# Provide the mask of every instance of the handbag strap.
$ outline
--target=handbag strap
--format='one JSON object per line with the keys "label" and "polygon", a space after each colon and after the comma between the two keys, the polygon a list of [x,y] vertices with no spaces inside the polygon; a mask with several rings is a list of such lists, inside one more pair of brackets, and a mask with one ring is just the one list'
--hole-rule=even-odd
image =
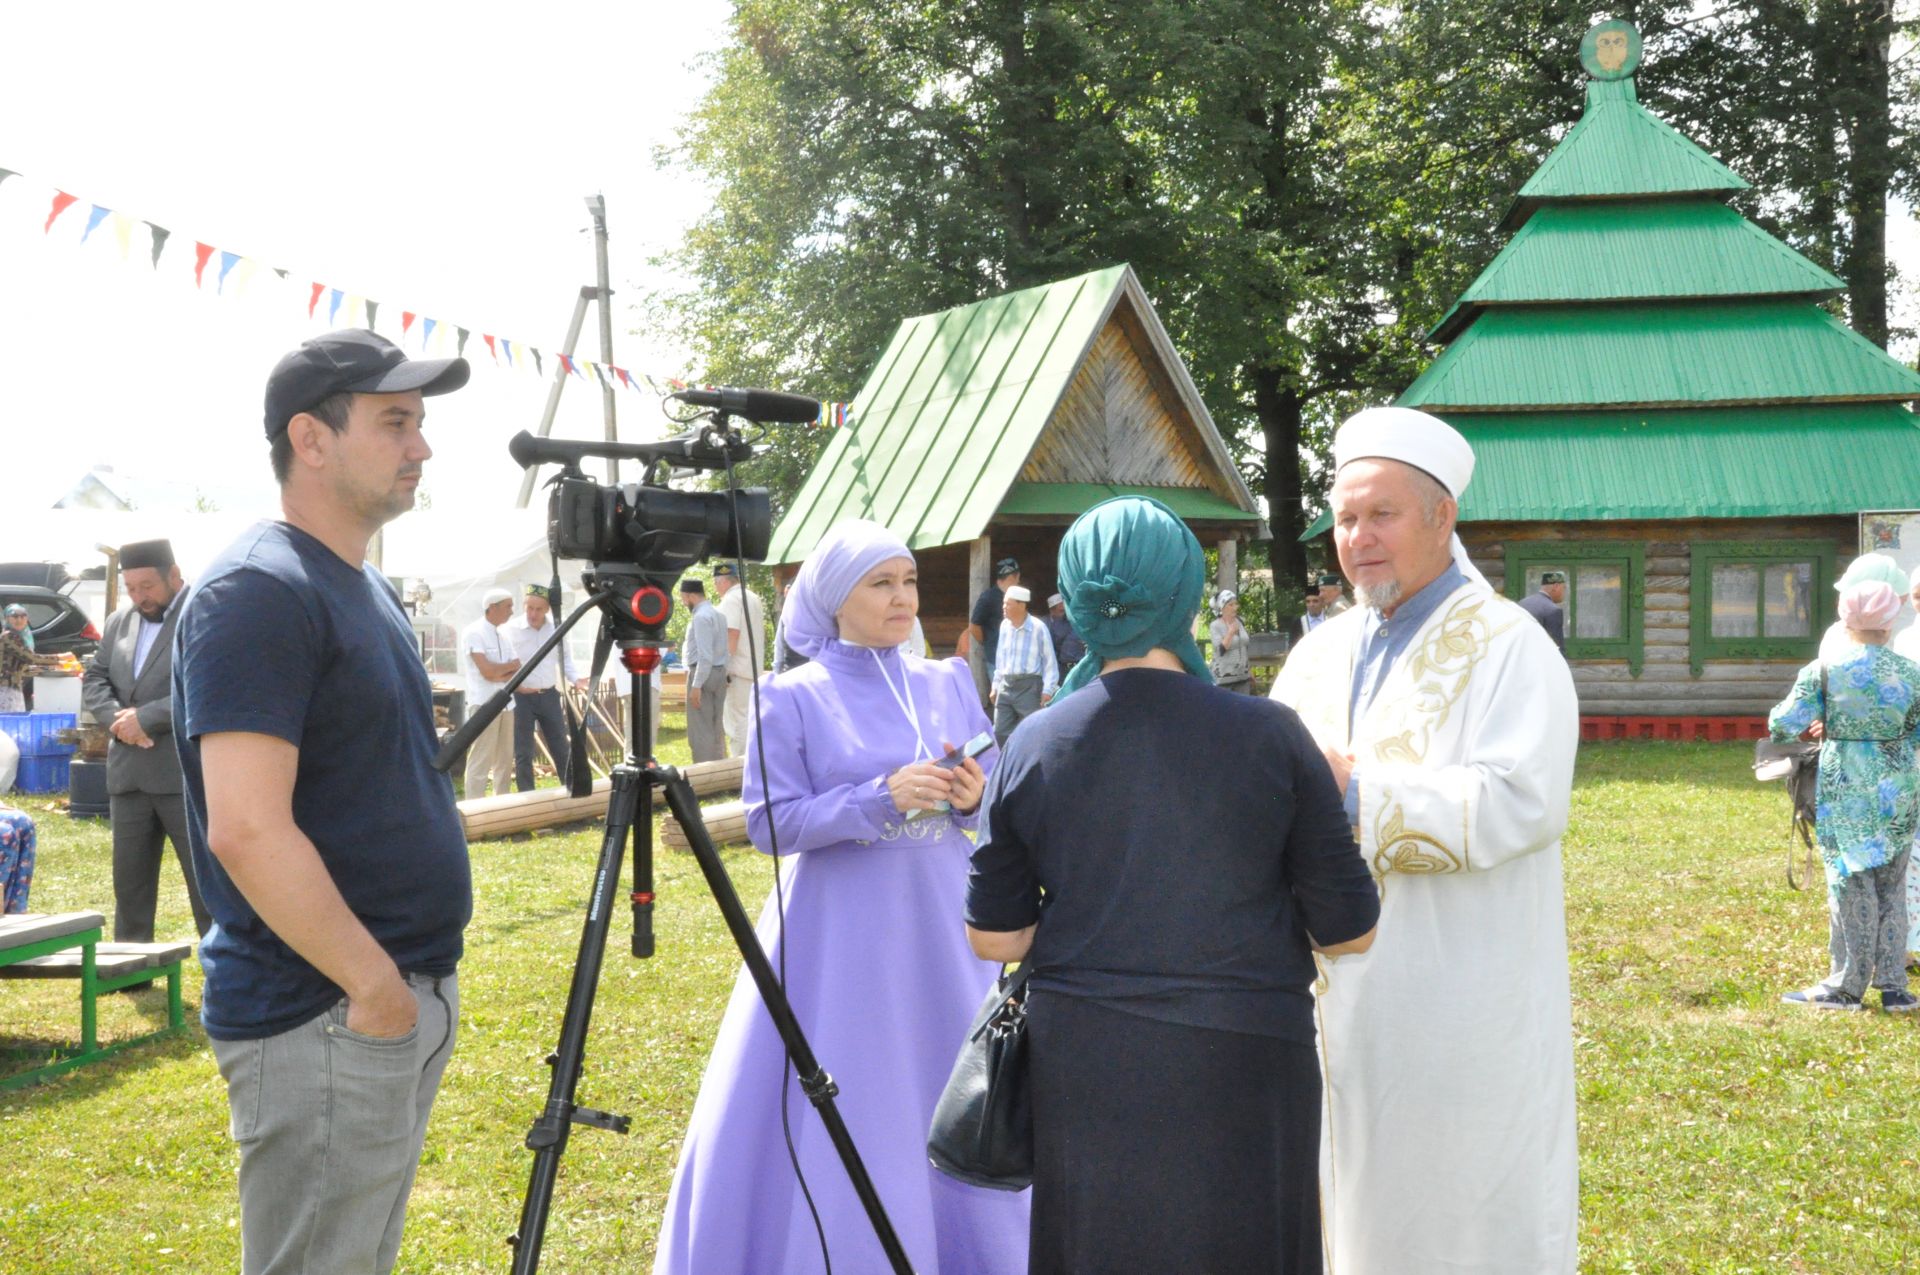
{"label": "handbag strap", "polygon": [[975,1041],[984,1032],[991,1028],[1007,1005],[1020,999],[1026,987],[1034,966],[1030,948],[1028,956],[1024,959],[1008,983],[994,1012],[985,1016],[980,1027],[968,1038]]}

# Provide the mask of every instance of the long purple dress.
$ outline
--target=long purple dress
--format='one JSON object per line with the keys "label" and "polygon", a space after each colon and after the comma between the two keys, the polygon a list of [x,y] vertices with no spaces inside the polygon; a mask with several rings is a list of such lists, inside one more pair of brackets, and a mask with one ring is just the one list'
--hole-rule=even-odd
{"label": "long purple dress", "polygon": [[[924,1148],[932,1113],[969,1024],[997,971],[970,953],[963,921],[973,818],[935,814],[907,822],[892,806],[885,775],[947,744],[958,746],[989,727],[963,660],[929,661],[832,641],[809,663],[774,677],[761,691],[768,790],[759,780],[759,740],[749,739],[744,790],[752,841],[767,850],[769,790],[785,885],[787,992],[814,1052],[841,1089],[836,1102],[899,1236],[919,1275],[992,1275],[1027,1270],[1029,1196],[967,1187],[932,1168]],[[675,1173],[657,1249],[655,1275],[719,1275],[818,1270],[819,1245],[782,1141],[779,1106],[784,1050],[749,976],[742,970],[721,1026]],[[817,1114],[789,1074],[789,1109],[795,1145],[827,1235],[836,1275],[890,1269]],[[779,968],[780,919],[771,893],[758,927],[760,941]],[[919,722],[918,738],[907,716],[909,698]]]}

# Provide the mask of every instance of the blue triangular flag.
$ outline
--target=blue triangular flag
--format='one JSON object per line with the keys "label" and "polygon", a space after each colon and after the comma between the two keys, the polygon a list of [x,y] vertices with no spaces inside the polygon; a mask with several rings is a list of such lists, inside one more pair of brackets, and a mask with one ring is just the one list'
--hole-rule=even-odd
{"label": "blue triangular flag", "polygon": [[95,204],[91,209],[81,241],[83,245],[96,227],[109,215],[111,210]]}
{"label": "blue triangular flag", "polygon": [[430,346],[431,338],[438,321],[432,318],[422,318],[422,349],[426,351]]}
{"label": "blue triangular flag", "polygon": [[503,337],[499,340],[509,368],[514,365],[513,353],[510,340]]}
{"label": "blue triangular flag", "polygon": [[337,319],[337,314],[344,298],[341,289],[334,288],[330,290],[329,326],[334,325]]}
{"label": "blue triangular flag", "polygon": [[222,293],[226,277],[240,259],[240,255],[233,252],[221,250],[221,264],[217,280],[217,294]]}

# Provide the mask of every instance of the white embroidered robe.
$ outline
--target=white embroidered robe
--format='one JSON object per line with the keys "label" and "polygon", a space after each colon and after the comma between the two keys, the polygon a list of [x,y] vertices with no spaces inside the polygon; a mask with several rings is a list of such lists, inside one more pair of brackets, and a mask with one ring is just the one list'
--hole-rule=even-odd
{"label": "white embroidered robe", "polygon": [[1317,1003],[1326,1091],[1321,1173],[1329,1275],[1572,1275],[1576,1268],[1577,1157],[1570,998],[1559,838],[1567,823],[1579,712],[1568,666],[1540,626],[1515,604],[1470,581],[1443,601],[1387,674],[1349,737],[1349,701],[1360,639],[1375,613],[1360,606],[1318,628],[1293,649],[1272,694],[1295,709],[1320,743],[1354,752],[1360,792],[1359,846],[1382,886],[1382,911],[1372,950],[1326,962]]}

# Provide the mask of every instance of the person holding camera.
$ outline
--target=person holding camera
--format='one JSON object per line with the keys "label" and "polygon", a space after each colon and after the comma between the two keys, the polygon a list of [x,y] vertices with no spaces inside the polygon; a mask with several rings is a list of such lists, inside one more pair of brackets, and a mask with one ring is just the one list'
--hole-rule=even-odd
{"label": "person holding camera", "polygon": [[[932,1168],[926,1152],[927,1131],[958,1045],[995,976],[973,957],[957,924],[985,770],[962,750],[990,728],[964,660],[931,661],[899,653],[919,608],[915,560],[902,539],[875,523],[855,520],[833,529],[807,558],[784,608],[784,633],[809,661],[762,684],[760,731],[749,733],[743,793],[752,843],[779,856],[780,885],[759,920],[759,940],[783,974],[795,1014],[818,1058],[839,1085],[838,1107],[901,1241],[920,1275],[1002,1275],[1027,1269],[1027,1198],[960,1184]],[[783,1093],[794,1146],[837,1272],[885,1272],[884,1256],[826,1132],[784,1061],[784,1047],[745,970],[721,1024],[675,1172],[657,1247],[658,1275],[744,1275],[813,1268],[818,1261],[814,1227],[782,1139]]]}
{"label": "person holding camera", "polygon": [[173,648],[173,723],[182,766],[195,875],[214,924],[198,950],[205,977],[201,1018],[227,1088],[238,1158],[242,1271],[359,1274],[392,1270],[431,1109],[453,1046],[459,1007],[455,975],[471,910],[470,863],[450,780],[431,766],[438,744],[430,685],[409,619],[387,578],[364,557],[375,531],[413,506],[424,462],[433,454],[423,435],[424,397],[459,390],[469,375],[464,359],[415,361],[370,330],[346,330],[312,339],[279,361],[267,385],[265,424],[284,520],[257,524],[221,553],[185,597]]}
{"label": "person holding camera", "polygon": [[1211,685],[1192,632],[1204,585],[1205,553],[1191,531],[1160,501],[1126,496],[1094,506],[1071,527],[1060,546],[1059,577],[1071,616],[1089,647],[1052,706],[1014,734],[988,783],[965,909],[969,941],[985,960],[1032,962],[1027,998],[1034,1147],[1031,1272],[1179,1271],[1319,1273],[1319,1079],[1310,993],[1316,949],[1334,956],[1367,948],[1380,907],[1327,765],[1292,710]]}

